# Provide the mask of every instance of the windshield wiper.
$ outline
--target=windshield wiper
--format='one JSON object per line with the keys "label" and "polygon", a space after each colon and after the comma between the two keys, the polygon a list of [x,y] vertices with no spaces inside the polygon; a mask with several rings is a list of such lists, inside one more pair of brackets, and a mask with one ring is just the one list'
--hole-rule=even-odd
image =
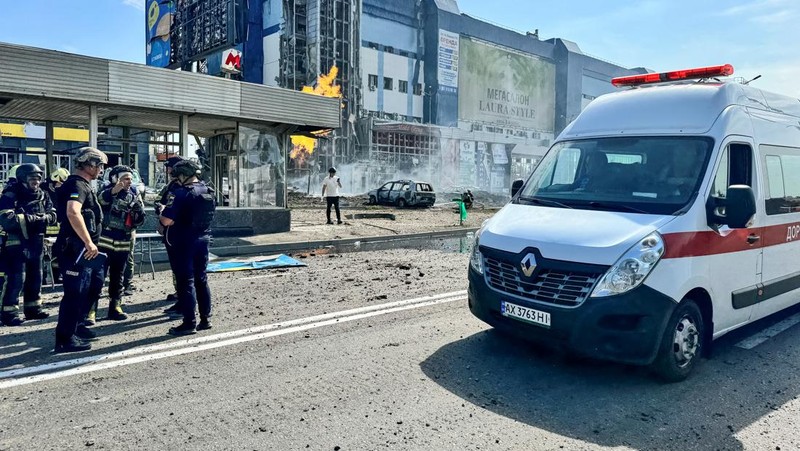
{"label": "windshield wiper", "polygon": [[519,200],[535,203],[541,205],[552,206],[554,207],[571,209],[574,207],[555,201],[536,197],[528,197],[520,196]]}
{"label": "windshield wiper", "polygon": [[627,205],[623,204],[616,204],[599,202],[595,201],[592,201],[588,203],[589,206],[594,208],[613,209],[618,209],[626,211],[635,213],[650,214],[649,212]]}

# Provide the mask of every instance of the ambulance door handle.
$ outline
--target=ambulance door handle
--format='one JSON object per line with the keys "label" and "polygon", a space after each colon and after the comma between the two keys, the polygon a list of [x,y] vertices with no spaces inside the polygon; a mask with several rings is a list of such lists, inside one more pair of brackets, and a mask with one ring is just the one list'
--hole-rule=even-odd
{"label": "ambulance door handle", "polygon": [[747,238],[747,242],[750,244],[753,244],[760,240],[760,236],[754,234],[750,234]]}

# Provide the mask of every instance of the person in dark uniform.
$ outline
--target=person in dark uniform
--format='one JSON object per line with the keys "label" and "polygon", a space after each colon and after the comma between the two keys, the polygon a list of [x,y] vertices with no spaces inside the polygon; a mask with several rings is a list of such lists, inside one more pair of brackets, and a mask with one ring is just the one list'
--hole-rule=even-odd
{"label": "person in dark uniform", "polygon": [[97,246],[102,230],[102,212],[97,196],[92,187],[90,182],[99,178],[108,160],[104,153],[94,147],[82,147],[74,158],[75,173],[69,177],[60,189],[58,216],[63,219],[58,238],[55,245],[55,250],[61,263],[64,293],[60,304],[56,335],[55,352],[73,352],[91,349],[91,344],[87,341],[96,340],[96,334],[80,322],[99,298],[104,282],[104,265],[93,264],[92,260],[96,259],[100,254]]}
{"label": "person in dark uniform", "polygon": [[42,310],[41,294],[42,276],[42,265],[45,231],[48,226],[56,223],[56,212],[48,194],[40,188],[44,172],[35,164],[28,163],[18,166],[15,175],[17,182],[4,190],[0,202],[0,225],[7,234],[5,247],[0,258],[0,291],[2,291],[2,312],[0,318],[6,326],[19,326],[24,322],[19,316],[19,295],[22,290],[24,301],[23,308],[25,320],[44,319],[50,315]]}
{"label": "person in dark uniform", "polygon": [[[197,178],[201,172],[199,166],[193,162],[185,160],[175,165],[171,172],[178,182],[169,193],[166,205],[160,216],[160,222],[164,227],[164,237],[170,262],[176,279],[178,299],[183,310],[183,323],[168,330],[170,335],[179,336],[193,334],[198,330],[206,330],[212,327],[209,318],[211,314],[211,294],[208,284],[206,271],[209,257],[210,230],[216,207],[216,201],[213,189]],[[196,321],[195,308],[199,308],[200,322]]]}
{"label": "person in dark uniform", "polygon": [[[176,155],[167,159],[165,163],[165,169],[168,182],[161,190],[158,196],[159,200],[155,206],[156,215],[160,216],[164,208],[167,203],[170,192],[179,184],[172,172],[175,165],[184,159]],[[166,301],[174,303],[163,312],[172,318],[183,318],[183,309],[180,304],[177,294],[177,285],[173,271],[173,286],[176,292],[167,295]]]}
{"label": "person in dark uniform", "polygon": [[[122,310],[123,277],[131,250],[132,235],[135,229],[143,224],[145,219],[144,206],[135,188],[132,184],[132,168],[121,165],[111,169],[109,176],[111,184],[103,189],[99,197],[99,201],[102,208],[104,217],[103,228],[99,241],[99,248],[108,255],[105,269],[109,276],[109,295],[110,301],[108,310],[107,319],[118,321],[127,319],[127,315]],[[91,307],[89,314],[93,321],[97,305]]]}
{"label": "person in dark uniform", "polygon": [[[50,174],[50,176],[44,184],[42,189],[48,194],[54,206],[58,206],[58,190],[68,178],[70,174],[68,170],[64,168],[58,168]],[[60,271],[57,258],[50,251],[49,262],[45,259],[44,263],[48,263],[52,271],[53,283],[61,283]],[[58,235],[60,228],[61,219],[59,217],[56,223],[48,226],[45,232],[45,238],[50,238],[55,239]],[[49,279],[50,274],[46,267],[43,267],[43,280]]]}

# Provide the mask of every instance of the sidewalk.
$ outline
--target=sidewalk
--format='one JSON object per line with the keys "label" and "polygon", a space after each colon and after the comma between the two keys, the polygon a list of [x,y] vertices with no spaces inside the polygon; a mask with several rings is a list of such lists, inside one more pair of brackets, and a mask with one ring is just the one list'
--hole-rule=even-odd
{"label": "sidewalk", "polygon": [[443,237],[460,237],[477,230],[483,222],[494,214],[498,209],[480,209],[470,210],[466,221],[460,225],[459,215],[448,207],[436,207],[425,209],[402,209],[387,207],[353,208],[343,208],[343,224],[327,225],[324,208],[300,208],[291,210],[291,230],[288,232],[237,238],[215,238],[210,252],[220,257],[231,257],[241,255],[272,254],[308,251],[332,247],[338,251],[357,250],[362,246],[370,243],[427,239]]}
{"label": "sidewalk", "polygon": [[[215,237],[209,250],[215,257],[232,258],[243,256],[289,254],[323,250],[327,252],[347,252],[395,247],[402,243],[415,242],[423,244],[437,238],[453,238],[466,237],[468,233],[476,231],[484,221],[497,212],[496,208],[478,208],[469,210],[467,220],[460,224],[459,216],[451,206],[434,207],[425,209],[400,209],[391,207],[357,206],[342,208],[343,224],[327,225],[324,207],[311,206],[291,209],[291,228],[289,232],[241,237]],[[152,260],[157,269],[164,268],[168,258],[159,238],[149,240],[152,247]],[[141,270],[148,272],[150,263],[146,245]],[[137,257],[137,272],[140,265]],[[143,244],[137,243],[137,250]]]}

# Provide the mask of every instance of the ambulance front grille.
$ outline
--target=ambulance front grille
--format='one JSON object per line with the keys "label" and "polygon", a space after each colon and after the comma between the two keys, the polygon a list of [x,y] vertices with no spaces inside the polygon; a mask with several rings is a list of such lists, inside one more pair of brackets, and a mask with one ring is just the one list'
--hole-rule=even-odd
{"label": "ambulance front grille", "polygon": [[517,266],[510,263],[487,257],[484,261],[485,274],[486,280],[490,287],[497,291],[531,301],[560,306],[575,307],[581,304],[590,294],[597,281],[602,277],[603,273],[589,273],[585,272],[553,270],[540,268],[534,278],[525,277]]}

